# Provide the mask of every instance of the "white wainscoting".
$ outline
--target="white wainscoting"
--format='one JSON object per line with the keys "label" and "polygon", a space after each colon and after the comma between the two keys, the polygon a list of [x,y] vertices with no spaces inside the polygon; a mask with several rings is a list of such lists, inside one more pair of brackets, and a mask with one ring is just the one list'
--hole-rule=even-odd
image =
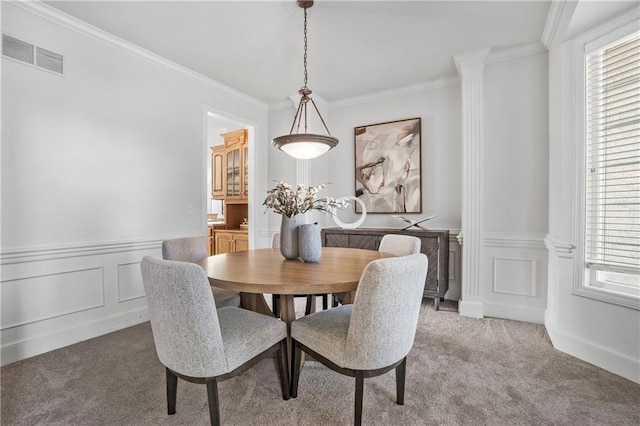
{"label": "white wainscoting", "polygon": [[2,366],[7,364],[140,323],[149,320],[140,270],[140,260],[146,255],[161,257],[161,240],[69,245],[54,247],[3,251],[0,263],[2,265],[0,334]]}
{"label": "white wainscoting", "polygon": [[482,272],[483,287],[482,291],[483,309],[484,316],[504,318],[537,323],[544,323],[544,316],[547,300],[547,251],[544,241],[545,234],[485,233],[483,237]]}

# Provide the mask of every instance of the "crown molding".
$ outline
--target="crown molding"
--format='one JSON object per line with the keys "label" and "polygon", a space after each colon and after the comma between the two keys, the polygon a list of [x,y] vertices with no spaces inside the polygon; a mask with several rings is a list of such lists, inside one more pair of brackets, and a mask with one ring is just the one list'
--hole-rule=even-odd
{"label": "crown molding", "polygon": [[329,107],[334,108],[349,106],[363,103],[376,101],[386,99],[392,97],[402,96],[414,93],[431,90],[443,87],[455,85],[459,85],[460,81],[459,77],[449,77],[440,79],[403,86],[391,89],[379,91],[364,95],[347,98],[333,102]]}
{"label": "crown molding", "polygon": [[[341,99],[334,102],[329,102],[323,99],[321,99],[327,106],[330,109],[354,105],[381,100],[392,97],[402,96],[414,93],[436,89],[442,87],[456,85],[460,85],[460,78],[456,76],[408,85],[386,90],[379,91],[364,95]],[[269,112],[295,107],[296,99],[292,105],[292,96],[289,100],[285,100],[275,103],[269,105]],[[313,99],[318,100],[317,94]]]}
{"label": "crown molding", "polygon": [[207,87],[223,91],[231,95],[242,99],[261,108],[269,108],[266,103],[176,63],[107,32],[63,12],[38,0],[30,1],[6,0],[6,2],[33,14],[57,24],[84,36],[142,59],[180,76]]}
{"label": "crown molding", "polygon": [[595,40],[628,24],[637,22],[640,14],[640,6],[635,6],[612,17],[578,35],[575,39],[576,42],[580,44],[585,45]]}
{"label": "crown molding", "polygon": [[457,55],[454,55],[453,58],[457,71],[460,76],[466,75],[468,76],[480,74],[484,68],[485,63],[490,51],[490,48],[477,49],[478,50]]}
{"label": "crown molding", "polygon": [[541,38],[541,42],[547,50],[550,48],[554,40],[562,15],[563,10],[567,1],[568,0],[553,0],[550,6]]}
{"label": "crown molding", "polygon": [[525,56],[546,52],[547,48],[539,41],[506,48],[500,48],[492,49],[486,59],[485,63],[492,63],[510,60],[520,57]]}

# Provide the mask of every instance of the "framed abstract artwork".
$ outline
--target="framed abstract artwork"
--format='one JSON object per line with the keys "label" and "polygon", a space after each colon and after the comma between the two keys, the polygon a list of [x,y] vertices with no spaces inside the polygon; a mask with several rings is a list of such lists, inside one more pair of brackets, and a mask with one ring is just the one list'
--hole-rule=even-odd
{"label": "framed abstract artwork", "polygon": [[[355,194],[364,204],[368,213],[422,213],[421,190],[421,118],[412,118],[401,120],[362,126],[354,128],[355,152]],[[356,212],[360,212],[360,206],[356,203]]]}

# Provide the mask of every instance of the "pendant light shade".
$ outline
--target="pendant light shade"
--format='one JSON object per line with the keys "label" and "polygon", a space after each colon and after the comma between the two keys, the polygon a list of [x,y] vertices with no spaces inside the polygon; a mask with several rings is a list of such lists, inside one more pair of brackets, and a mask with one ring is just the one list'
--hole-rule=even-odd
{"label": "pendant light shade", "polygon": [[320,156],[338,144],[338,139],[332,136],[307,133],[292,134],[276,137],[272,142],[274,146],[291,156],[298,159],[312,159]]}
{"label": "pendant light shade", "polygon": [[[312,92],[307,86],[308,75],[307,68],[307,9],[313,5],[313,1],[304,1],[298,0],[297,5],[304,9],[304,83],[302,87],[298,92],[301,96],[293,122],[289,134],[277,137],[273,139],[272,144],[279,149],[291,156],[298,159],[311,159],[319,157],[337,145],[339,141],[336,137],[331,136],[330,132],[315,103],[310,96]],[[308,133],[307,112],[308,103],[312,105],[327,133],[327,135]]]}

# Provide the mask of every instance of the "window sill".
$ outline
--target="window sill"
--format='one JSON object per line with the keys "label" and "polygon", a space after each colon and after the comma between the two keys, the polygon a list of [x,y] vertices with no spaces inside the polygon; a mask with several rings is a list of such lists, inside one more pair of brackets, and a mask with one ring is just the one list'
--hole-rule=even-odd
{"label": "window sill", "polygon": [[619,305],[631,309],[640,310],[640,297],[616,292],[602,288],[584,285],[574,288],[573,294],[597,300],[608,303]]}

